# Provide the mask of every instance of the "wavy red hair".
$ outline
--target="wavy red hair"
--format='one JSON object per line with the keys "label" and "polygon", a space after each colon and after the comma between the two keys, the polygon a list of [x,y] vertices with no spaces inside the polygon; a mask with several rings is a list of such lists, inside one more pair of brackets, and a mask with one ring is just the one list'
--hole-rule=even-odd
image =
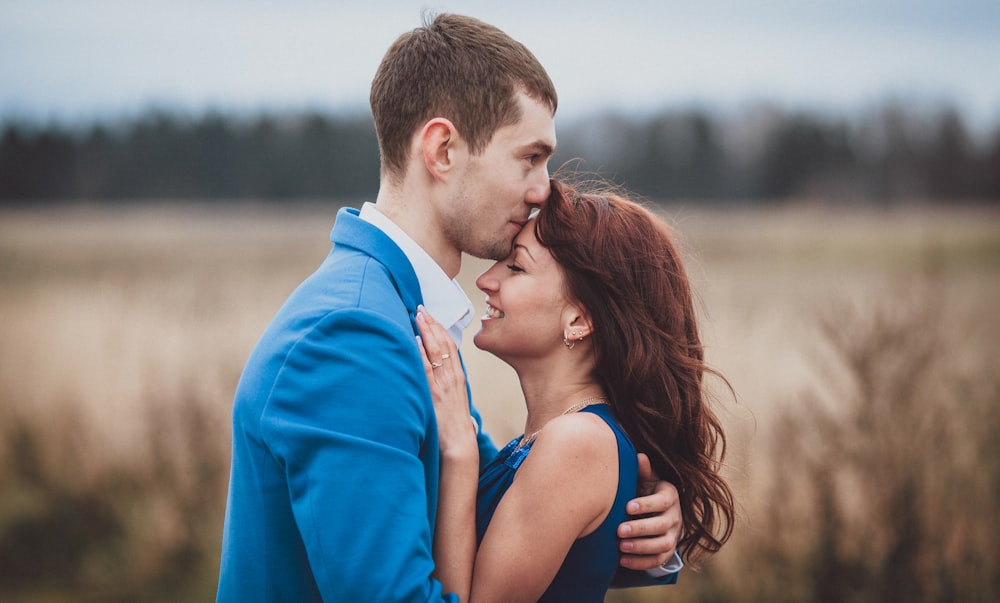
{"label": "wavy red hair", "polygon": [[535,232],[540,243],[548,249],[564,271],[568,296],[585,307],[593,323],[592,345],[595,358],[595,376],[609,398],[614,413],[639,450],[648,454],[656,474],[676,485],[681,499],[684,530],[680,545],[686,559],[695,562],[709,554],[717,552],[732,533],[734,518],[734,498],[720,471],[727,444],[722,425],[710,407],[703,383],[704,374],[719,374],[706,366],[695,314],[692,291],[671,228],[649,210],[619,193],[584,193],[563,182],[552,180],[551,194],[535,221]]}

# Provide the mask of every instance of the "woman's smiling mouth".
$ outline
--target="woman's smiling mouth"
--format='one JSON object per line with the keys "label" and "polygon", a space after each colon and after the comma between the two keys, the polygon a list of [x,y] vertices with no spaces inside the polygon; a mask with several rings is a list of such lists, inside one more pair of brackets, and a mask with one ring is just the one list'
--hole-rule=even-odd
{"label": "woman's smiling mouth", "polygon": [[506,315],[503,312],[495,308],[487,302],[485,314],[483,318],[488,319],[493,319],[502,318]]}

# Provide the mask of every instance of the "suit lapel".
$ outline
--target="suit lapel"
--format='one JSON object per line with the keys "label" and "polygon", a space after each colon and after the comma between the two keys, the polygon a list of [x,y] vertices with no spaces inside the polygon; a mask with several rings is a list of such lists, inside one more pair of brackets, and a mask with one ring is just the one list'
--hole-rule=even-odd
{"label": "suit lapel", "polygon": [[404,253],[389,237],[378,228],[359,217],[359,211],[352,208],[343,208],[339,210],[331,236],[331,241],[337,246],[350,247],[368,255],[386,267],[396,290],[406,308],[414,335],[418,334],[416,319],[416,308],[423,303],[422,295],[414,269]]}

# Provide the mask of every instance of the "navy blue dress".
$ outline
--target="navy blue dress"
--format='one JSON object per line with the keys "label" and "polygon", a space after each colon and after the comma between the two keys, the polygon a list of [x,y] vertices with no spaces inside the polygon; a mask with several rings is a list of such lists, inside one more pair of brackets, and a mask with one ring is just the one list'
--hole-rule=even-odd
{"label": "navy blue dress", "polygon": [[[617,527],[626,517],[626,503],[635,497],[638,477],[637,456],[634,445],[613,417],[608,405],[596,404],[584,408],[579,412],[589,412],[600,416],[614,432],[618,443],[619,481],[616,497],[611,510],[601,525],[590,534],[574,542],[557,574],[539,601],[552,602],[602,602],[619,566]],[[532,443],[515,450],[523,435],[509,442],[480,473],[477,502],[477,540],[481,543],[487,527],[502,497],[511,484],[518,468],[530,452]]]}

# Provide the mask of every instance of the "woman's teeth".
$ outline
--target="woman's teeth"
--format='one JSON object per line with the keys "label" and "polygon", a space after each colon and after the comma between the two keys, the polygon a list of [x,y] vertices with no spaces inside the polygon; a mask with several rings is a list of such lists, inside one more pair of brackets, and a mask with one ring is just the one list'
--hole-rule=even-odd
{"label": "woman's teeth", "polygon": [[486,306],[486,311],[485,316],[488,318],[504,318],[504,313],[500,311],[488,304]]}

